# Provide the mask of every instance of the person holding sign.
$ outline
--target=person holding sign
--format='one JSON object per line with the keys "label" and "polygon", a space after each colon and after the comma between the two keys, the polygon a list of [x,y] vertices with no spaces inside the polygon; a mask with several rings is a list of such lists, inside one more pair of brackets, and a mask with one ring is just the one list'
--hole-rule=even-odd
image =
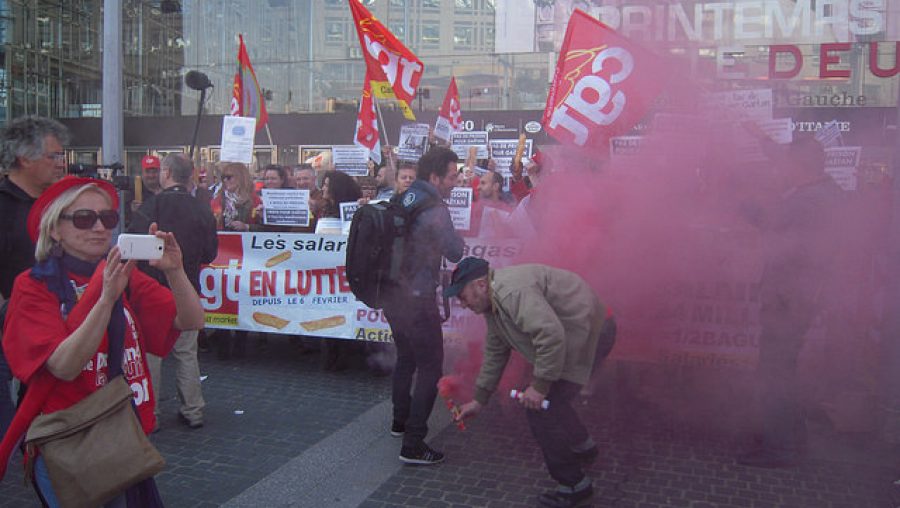
{"label": "person holding sign", "polygon": [[483,361],[476,383],[474,400],[462,405],[456,420],[461,421],[479,413],[498,386],[511,352],[518,351],[533,368],[532,381],[519,399],[534,437],[542,451],[549,473],[559,484],[557,490],[539,495],[540,505],[558,508],[574,507],[593,495],[592,482],[584,473],[583,465],[594,461],[598,454],[597,446],[571,405],[572,400],[589,380],[592,373],[613,348],[616,332],[615,321],[589,285],[575,273],[539,264],[527,264],[491,270],[488,261],[468,256],[458,264],[452,275],[451,284],[443,290],[444,297],[457,297],[462,307],[484,316],[487,324]]}

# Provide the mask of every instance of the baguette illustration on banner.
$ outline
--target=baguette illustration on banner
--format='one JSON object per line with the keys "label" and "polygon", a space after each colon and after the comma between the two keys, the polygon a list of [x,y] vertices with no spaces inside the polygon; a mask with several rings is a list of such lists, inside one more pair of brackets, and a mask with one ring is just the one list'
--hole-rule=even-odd
{"label": "baguette illustration on banner", "polygon": [[285,251],[280,253],[269,258],[265,263],[265,268],[271,268],[279,264],[288,260],[292,257],[292,251]]}
{"label": "baguette illustration on banner", "polygon": [[282,329],[290,323],[290,321],[271,314],[260,312],[253,312],[252,317],[256,323],[278,329]]}
{"label": "baguette illustration on banner", "polygon": [[325,318],[301,322],[300,325],[307,331],[316,331],[339,326],[346,324],[346,318],[342,315],[336,315]]}

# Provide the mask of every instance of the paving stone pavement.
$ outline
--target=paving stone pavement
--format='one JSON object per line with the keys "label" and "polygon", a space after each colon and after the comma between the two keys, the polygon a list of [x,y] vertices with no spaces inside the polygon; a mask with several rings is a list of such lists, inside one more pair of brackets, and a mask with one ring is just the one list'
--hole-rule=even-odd
{"label": "paving stone pavement", "polygon": [[[592,506],[639,507],[795,507],[900,508],[900,485],[892,483],[900,477],[900,460],[897,449],[885,449],[886,444],[850,442],[851,454],[840,448],[842,438],[836,435],[824,436],[830,442],[796,467],[785,469],[761,469],[736,465],[736,436],[677,422],[666,422],[650,411],[627,411],[591,400],[579,409],[601,450],[600,459],[587,471],[594,480],[595,494]],[[536,495],[556,487],[545,470],[538,448],[530,435],[522,410],[496,398],[463,433],[449,426],[432,444],[448,454],[446,463],[431,467],[405,467],[381,485],[359,508],[407,507],[452,508],[472,507],[511,508],[536,506]]]}
{"label": "paving stone pavement", "polygon": [[[385,428],[389,414],[389,380],[360,371],[322,373],[317,355],[300,356],[289,342],[275,337],[264,354],[250,347],[247,359],[224,362],[202,353],[207,426],[193,432],[177,422],[177,407],[168,362],[164,363],[167,382],[162,431],[152,437],[169,464],[158,480],[164,499],[169,507],[243,506],[348,507],[532,507],[538,494],[553,487],[520,408],[498,396],[465,430],[438,426],[431,444],[447,453],[446,463],[431,467],[400,466],[396,459],[398,441],[389,438]],[[579,409],[603,453],[588,471],[596,490],[592,506],[639,507],[797,507],[900,508],[900,460],[896,446],[835,433],[820,424],[812,429],[810,455],[795,468],[771,470],[737,466],[732,458],[740,451],[739,428],[725,430],[669,417],[660,410],[628,399],[599,396],[581,401]],[[37,506],[31,492],[21,485],[21,468],[13,464],[8,478],[0,486],[0,507]],[[437,404],[436,417],[446,416],[442,405]]]}
{"label": "paving stone pavement", "polygon": [[[221,361],[213,353],[200,353],[201,374],[207,376],[202,385],[207,406],[204,411],[205,427],[192,431],[178,421],[173,369],[168,359],[163,363],[165,383],[162,405],[162,430],[150,437],[167,461],[166,470],[156,477],[163,499],[168,507],[211,507],[221,505],[388,397],[390,392],[389,378],[377,377],[358,369],[335,373],[320,370],[318,354],[300,355],[296,347],[282,337],[271,337],[265,351],[260,351],[251,335],[246,359]],[[14,457],[7,476],[0,485],[0,507],[40,506],[30,489],[23,486],[20,457]]]}

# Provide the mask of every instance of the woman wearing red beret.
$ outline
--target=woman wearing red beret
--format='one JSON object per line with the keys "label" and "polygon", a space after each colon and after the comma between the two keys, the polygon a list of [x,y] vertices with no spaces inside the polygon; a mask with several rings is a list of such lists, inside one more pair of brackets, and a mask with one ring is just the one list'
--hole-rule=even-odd
{"label": "woman wearing red beret", "polygon": [[[163,258],[150,263],[166,274],[171,291],[135,268],[135,260],[123,261],[117,246],[110,248],[113,230],[119,222],[117,193],[109,183],[95,179],[67,177],[48,188],[34,204],[28,218],[28,232],[36,242],[36,265],[16,278],[10,300],[4,331],[3,348],[14,375],[28,386],[28,391],[0,448],[0,477],[16,442],[38,414],[48,414],[71,407],[121,374],[132,389],[135,410],[145,434],[154,428],[153,396],[145,358],[147,352],[165,357],[181,331],[203,328],[203,313],[198,296],[183,271],[181,253],[173,234],[157,231],[154,223],[149,232],[165,241]],[[122,492],[105,506],[162,506],[152,477]],[[48,506],[58,506],[52,479],[38,449],[33,472],[38,493]]]}

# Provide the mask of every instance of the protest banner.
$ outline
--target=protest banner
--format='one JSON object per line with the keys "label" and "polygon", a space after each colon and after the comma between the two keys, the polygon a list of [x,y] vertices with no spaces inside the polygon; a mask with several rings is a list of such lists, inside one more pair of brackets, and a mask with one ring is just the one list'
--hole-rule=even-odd
{"label": "protest banner", "polygon": [[228,116],[223,116],[220,155],[220,161],[225,162],[238,162],[246,164],[250,164],[252,160],[255,134],[256,118],[252,117]]}
{"label": "protest banner", "polygon": [[830,175],[841,188],[846,191],[855,191],[858,187],[858,168],[861,156],[862,147],[834,147],[825,149],[825,172]]}
{"label": "protest banner", "polygon": [[[346,236],[281,233],[242,233],[218,232],[219,250],[215,260],[200,270],[200,295],[208,327],[357,340],[391,341],[390,328],[381,311],[372,309],[357,301],[350,289],[345,276]],[[521,243],[515,240],[491,240],[467,238],[463,256],[474,256],[486,259],[494,266],[506,266],[521,253]],[[470,312],[467,317],[456,311],[450,321],[444,325],[450,336],[461,337],[466,320],[484,320]]]}
{"label": "protest banner", "polygon": [[309,226],[309,190],[291,189],[262,189],[261,196],[263,207],[263,224],[268,225],[291,226]]}
{"label": "protest banner", "polygon": [[461,161],[465,161],[469,155],[470,147],[476,147],[476,158],[481,159],[486,159],[489,157],[488,148],[488,131],[466,131],[464,132],[458,132],[451,134],[451,148],[457,155]]}
{"label": "protest banner", "polygon": [[[656,363],[684,367],[722,368],[752,370],[758,361],[759,320],[759,284],[763,268],[763,248],[758,231],[731,231],[724,233],[718,226],[687,231],[693,241],[685,243],[682,254],[674,253],[670,259],[677,259],[678,269],[673,266],[670,278],[658,281],[651,292],[641,291],[640,304],[616,310],[616,321],[631,323],[629,327],[622,327],[611,356],[620,360]],[[721,259],[730,259],[729,263],[722,263]],[[626,293],[630,288],[621,288]]]}
{"label": "protest banner", "polygon": [[452,189],[450,197],[444,200],[448,207],[455,230],[468,231],[471,227],[471,223],[473,199],[473,189],[470,187],[457,187]]}
{"label": "protest banner", "polygon": [[[518,139],[489,139],[490,154],[490,158],[494,160],[496,167],[496,171],[507,177],[511,175],[511,166],[518,144]],[[525,145],[525,156],[531,158],[533,147],[533,140],[526,138]]]}
{"label": "protest banner", "polygon": [[399,160],[412,161],[418,161],[427,149],[429,129],[429,124],[405,124],[401,126],[400,133],[399,142],[397,146],[397,157]]}
{"label": "protest banner", "polygon": [[336,145],[331,147],[332,155],[332,159],[335,170],[343,172],[351,176],[366,176],[368,172],[369,149],[355,145]]}

